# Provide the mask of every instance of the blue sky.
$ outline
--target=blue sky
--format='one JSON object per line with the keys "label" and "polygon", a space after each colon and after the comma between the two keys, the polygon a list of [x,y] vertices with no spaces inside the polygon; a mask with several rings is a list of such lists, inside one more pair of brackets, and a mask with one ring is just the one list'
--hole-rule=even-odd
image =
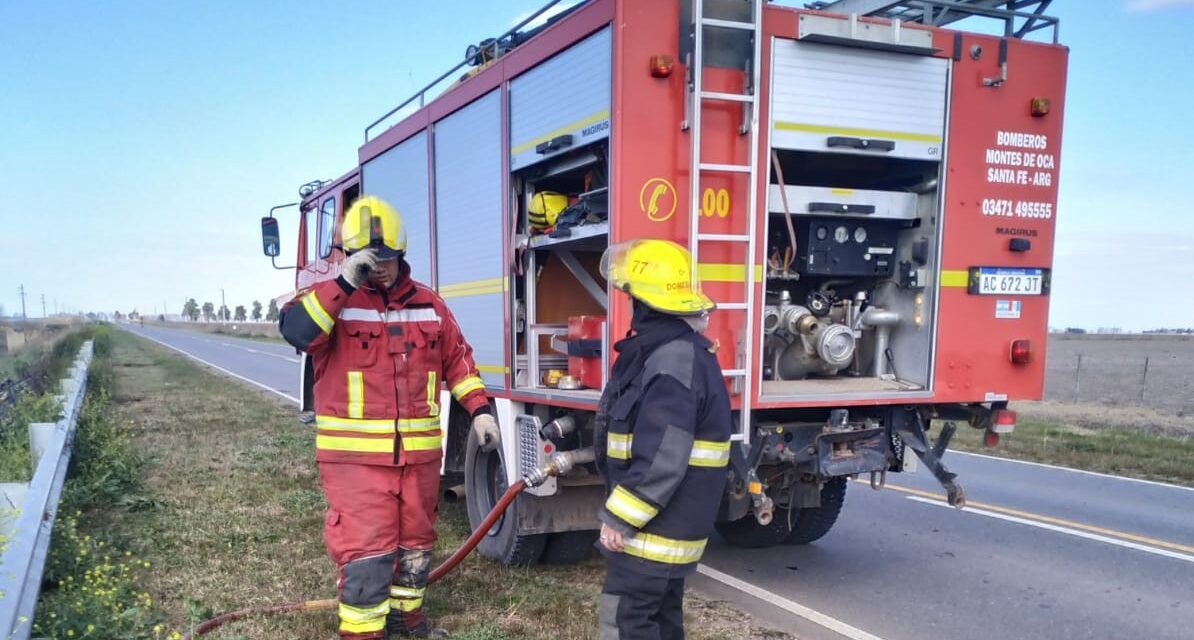
{"label": "blue sky", "polygon": [[[498,33],[540,5],[540,0],[403,2],[211,1],[28,2],[0,3],[0,174],[6,187],[0,248],[0,303],[8,314],[19,312],[18,284],[29,292],[29,316],[41,315],[39,296],[62,309],[178,312],[186,296],[218,304],[223,287],[230,307],[276,296],[293,286],[291,272],[274,271],[260,253],[258,218],[273,204],[295,200],[300,183],[338,176],[354,164],[364,126],[458,60],[468,43]],[[1194,325],[1194,227],[1188,223],[1189,180],[1194,179],[1194,126],[1191,122],[1194,0],[1057,0],[1049,12],[1062,18],[1061,40],[1072,48],[1062,159],[1051,325],[1134,328]],[[293,214],[282,217],[286,256],[293,255]]]}

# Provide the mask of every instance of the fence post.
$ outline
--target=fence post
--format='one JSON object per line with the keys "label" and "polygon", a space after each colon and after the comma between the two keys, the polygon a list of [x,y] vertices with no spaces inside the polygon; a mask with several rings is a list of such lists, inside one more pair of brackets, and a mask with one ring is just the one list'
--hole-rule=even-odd
{"label": "fence post", "polygon": [[1147,355],[1144,361],[1144,365],[1141,382],[1140,395],[1140,400],[1141,404],[1144,404],[1145,400],[1147,384],[1147,377],[1150,363],[1150,359]]}
{"label": "fence post", "polygon": [[1081,370],[1083,355],[1079,352],[1077,359],[1077,364],[1075,372],[1074,395],[1074,401],[1077,402],[1080,400],[1080,390]]}

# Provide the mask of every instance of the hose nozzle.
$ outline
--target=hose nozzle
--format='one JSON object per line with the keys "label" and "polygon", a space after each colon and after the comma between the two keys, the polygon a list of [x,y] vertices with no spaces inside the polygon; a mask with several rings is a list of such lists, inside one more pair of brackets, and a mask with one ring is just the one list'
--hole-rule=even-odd
{"label": "hose nozzle", "polygon": [[595,458],[594,450],[590,447],[582,449],[555,453],[543,467],[530,470],[525,475],[523,479],[528,487],[537,487],[543,484],[548,478],[568,474],[576,465],[593,462]]}

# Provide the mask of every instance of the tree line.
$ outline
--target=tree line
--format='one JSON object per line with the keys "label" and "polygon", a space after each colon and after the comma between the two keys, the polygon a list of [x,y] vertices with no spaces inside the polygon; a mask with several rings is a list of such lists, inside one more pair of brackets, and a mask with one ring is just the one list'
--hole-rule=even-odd
{"label": "tree line", "polygon": [[[188,298],[182,309],[182,316],[192,321],[198,321],[200,317],[209,322],[218,320],[244,322],[250,319],[258,323],[263,320],[263,304],[258,301],[253,301],[251,313],[242,305],[237,305],[234,310],[230,310],[226,305],[222,305],[218,308],[211,302],[205,302],[201,305],[193,298]],[[276,322],[278,318],[278,308],[276,300],[270,299],[264,314],[264,322]]]}

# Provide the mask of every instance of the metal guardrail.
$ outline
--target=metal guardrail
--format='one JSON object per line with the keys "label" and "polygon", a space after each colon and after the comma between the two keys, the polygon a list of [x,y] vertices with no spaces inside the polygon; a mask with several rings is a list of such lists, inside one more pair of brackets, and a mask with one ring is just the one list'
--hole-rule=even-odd
{"label": "metal guardrail", "polygon": [[34,473],[31,482],[0,484],[7,506],[17,508],[14,521],[4,522],[0,530],[8,539],[0,564],[0,638],[7,640],[27,640],[31,636],[34,610],[39,594],[53,526],[70,460],[77,420],[84,400],[88,370],[93,351],[93,341],[86,341],[69,371],[69,377],[61,380],[61,395],[62,407],[59,419],[53,423],[34,423],[29,425],[30,444],[33,458]]}

